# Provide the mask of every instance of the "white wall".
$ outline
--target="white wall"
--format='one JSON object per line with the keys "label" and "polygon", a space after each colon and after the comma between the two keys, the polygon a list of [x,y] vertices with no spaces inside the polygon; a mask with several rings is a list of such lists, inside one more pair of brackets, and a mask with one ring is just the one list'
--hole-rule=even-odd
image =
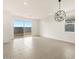
{"label": "white wall", "polygon": [[3,18],[4,16],[3,21],[3,42],[7,42],[11,40],[12,38],[13,40],[13,35],[14,37],[13,32],[12,21],[12,17],[11,13],[7,12],[9,11],[4,11],[4,13]]}
{"label": "white wall", "polygon": [[40,35],[39,32],[40,34],[39,30],[40,32],[40,25],[39,27],[40,21],[41,20],[32,20],[32,36],[36,36]]}
{"label": "white wall", "polygon": [[64,41],[69,42],[73,42],[74,44],[75,37],[75,33],[73,32],[65,32],[65,22],[64,21],[60,22],[57,22],[55,21],[53,16],[49,16],[45,18],[40,21],[40,35],[44,37],[55,39]]}

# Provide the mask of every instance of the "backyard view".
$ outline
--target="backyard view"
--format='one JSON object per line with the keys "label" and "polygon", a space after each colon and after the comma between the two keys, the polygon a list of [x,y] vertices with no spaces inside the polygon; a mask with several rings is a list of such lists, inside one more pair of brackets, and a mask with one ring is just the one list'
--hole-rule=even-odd
{"label": "backyard view", "polygon": [[14,36],[22,36],[27,35],[31,35],[32,22],[31,20],[26,20],[20,19],[16,19],[14,23]]}

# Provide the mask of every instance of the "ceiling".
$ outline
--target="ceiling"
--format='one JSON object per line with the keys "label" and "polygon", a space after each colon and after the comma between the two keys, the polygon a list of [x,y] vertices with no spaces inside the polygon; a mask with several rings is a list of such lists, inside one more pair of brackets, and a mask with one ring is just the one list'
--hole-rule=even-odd
{"label": "ceiling", "polygon": [[[4,11],[8,11],[15,15],[20,16],[28,17],[31,18],[29,17],[34,18],[38,19],[43,18],[49,15],[54,15],[54,14],[58,9],[58,0],[6,0],[2,1],[4,2]],[[68,11],[74,10],[75,8],[75,0],[62,0],[61,4],[61,8],[67,12]],[[25,6],[24,3],[24,2],[26,2]]]}

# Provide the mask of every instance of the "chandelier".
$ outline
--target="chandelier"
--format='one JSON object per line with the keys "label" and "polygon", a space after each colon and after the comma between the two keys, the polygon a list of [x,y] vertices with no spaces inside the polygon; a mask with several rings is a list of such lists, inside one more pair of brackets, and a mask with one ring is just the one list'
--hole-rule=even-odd
{"label": "chandelier", "polygon": [[66,15],[65,11],[61,9],[61,0],[58,0],[59,4],[59,9],[55,14],[55,20],[59,22],[60,22],[66,19]]}

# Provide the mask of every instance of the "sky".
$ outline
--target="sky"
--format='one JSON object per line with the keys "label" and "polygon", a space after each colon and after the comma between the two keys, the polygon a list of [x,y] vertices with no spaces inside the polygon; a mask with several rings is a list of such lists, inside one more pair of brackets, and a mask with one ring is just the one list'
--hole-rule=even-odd
{"label": "sky", "polygon": [[32,21],[30,20],[20,19],[16,19],[14,22],[14,27],[32,27]]}

